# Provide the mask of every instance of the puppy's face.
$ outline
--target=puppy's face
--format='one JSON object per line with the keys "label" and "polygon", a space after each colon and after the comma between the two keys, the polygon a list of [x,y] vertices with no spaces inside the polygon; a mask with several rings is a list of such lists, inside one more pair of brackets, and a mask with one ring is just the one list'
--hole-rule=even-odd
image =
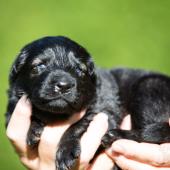
{"label": "puppy's face", "polygon": [[28,45],[22,50],[20,55],[14,64],[11,74],[11,84],[17,84],[16,87],[21,86],[18,88],[19,94],[23,90],[29,97],[33,105],[42,110],[54,113],[65,114],[71,114],[75,112],[79,111],[88,104],[95,92],[96,82],[95,77],[94,66],[91,60],[90,56],[85,49],[80,46],[76,43],[67,38],[63,37],[47,37],[36,41]]}

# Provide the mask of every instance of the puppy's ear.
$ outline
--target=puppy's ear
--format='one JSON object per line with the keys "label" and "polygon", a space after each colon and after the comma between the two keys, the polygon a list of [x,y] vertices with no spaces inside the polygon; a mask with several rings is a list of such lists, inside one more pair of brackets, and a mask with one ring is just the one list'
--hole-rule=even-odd
{"label": "puppy's ear", "polygon": [[28,56],[27,52],[23,50],[23,51],[20,52],[13,64],[10,72],[10,78],[9,76],[10,82],[10,83],[14,82],[17,78],[17,77],[25,63],[26,63],[26,60]]}

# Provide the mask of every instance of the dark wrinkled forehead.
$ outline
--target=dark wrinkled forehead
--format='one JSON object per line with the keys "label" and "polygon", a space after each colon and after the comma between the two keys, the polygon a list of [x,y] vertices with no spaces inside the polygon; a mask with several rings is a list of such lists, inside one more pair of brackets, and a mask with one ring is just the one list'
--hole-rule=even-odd
{"label": "dark wrinkled forehead", "polygon": [[39,63],[49,63],[50,65],[54,65],[54,64],[62,68],[70,66],[75,66],[77,64],[82,63],[81,58],[75,56],[74,52],[72,51],[66,51],[66,49],[62,47],[58,46],[57,48],[48,48],[46,49],[41,53],[37,55],[32,58],[31,63],[33,65],[35,65]]}
{"label": "dark wrinkled forehead", "polygon": [[59,36],[55,37],[45,37],[41,39],[35,41],[29,44],[23,48],[23,51],[25,51],[29,57],[28,57],[32,62],[36,62],[37,60],[37,58],[43,61],[44,62],[48,61],[49,62],[54,63],[61,66],[68,64],[72,64],[82,62],[88,62],[88,61],[90,58],[90,56],[88,52],[82,46],[71,40],[65,37]]}

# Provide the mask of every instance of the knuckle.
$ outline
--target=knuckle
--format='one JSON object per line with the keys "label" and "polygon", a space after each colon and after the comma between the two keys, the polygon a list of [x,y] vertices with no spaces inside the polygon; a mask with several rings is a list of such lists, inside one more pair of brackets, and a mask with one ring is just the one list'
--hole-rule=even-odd
{"label": "knuckle", "polygon": [[6,136],[7,136],[9,140],[14,141],[16,137],[15,136],[13,132],[9,129],[7,129],[6,132]]}
{"label": "knuckle", "polygon": [[157,159],[152,163],[156,166],[160,166],[164,164],[163,160],[162,160],[159,158]]}
{"label": "knuckle", "polygon": [[23,165],[27,165],[27,159],[24,157],[20,157],[20,161]]}
{"label": "knuckle", "polygon": [[153,162],[154,165],[159,167],[163,167],[168,165],[169,167],[170,161],[170,155],[169,148],[170,150],[170,145],[165,145],[167,144],[163,145],[160,145],[159,150],[159,155],[158,153],[155,159],[154,160],[154,164]]}
{"label": "knuckle", "polygon": [[155,159],[153,163],[154,165],[160,167],[166,165],[166,163],[167,163],[163,152],[160,152],[159,156],[156,158]]}
{"label": "knuckle", "polygon": [[20,157],[20,162],[27,168],[31,170],[37,170],[38,168],[38,164],[37,160],[30,161],[28,158],[24,157]]}
{"label": "knuckle", "polygon": [[12,144],[17,145],[17,144],[22,142],[26,140],[25,138],[26,137],[22,135],[14,132],[12,130],[8,130],[7,128],[6,135],[8,139],[9,139]]}
{"label": "knuckle", "polygon": [[162,167],[163,165],[163,167],[169,165],[170,163],[170,149],[169,151],[170,147],[169,145],[160,145],[160,148],[159,153],[160,151],[159,157],[155,162],[156,166]]}

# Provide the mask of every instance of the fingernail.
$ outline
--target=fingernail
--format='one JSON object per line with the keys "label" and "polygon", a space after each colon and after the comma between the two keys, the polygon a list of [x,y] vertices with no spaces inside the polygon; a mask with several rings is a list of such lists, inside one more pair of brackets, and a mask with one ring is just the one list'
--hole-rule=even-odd
{"label": "fingernail", "polygon": [[26,98],[25,102],[28,106],[32,106],[31,105],[30,99]]}
{"label": "fingernail", "polygon": [[30,108],[31,104],[30,100],[25,94],[24,97],[23,95],[21,99],[23,103],[23,104],[29,106]]}
{"label": "fingernail", "polygon": [[125,148],[120,144],[116,143],[113,143],[112,147],[112,151],[116,152],[121,153],[125,152]]}
{"label": "fingernail", "polygon": [[79,166],[79,170],[89,169],[88,168],[88,164],[86,163],[83,164],[82,162]]}

